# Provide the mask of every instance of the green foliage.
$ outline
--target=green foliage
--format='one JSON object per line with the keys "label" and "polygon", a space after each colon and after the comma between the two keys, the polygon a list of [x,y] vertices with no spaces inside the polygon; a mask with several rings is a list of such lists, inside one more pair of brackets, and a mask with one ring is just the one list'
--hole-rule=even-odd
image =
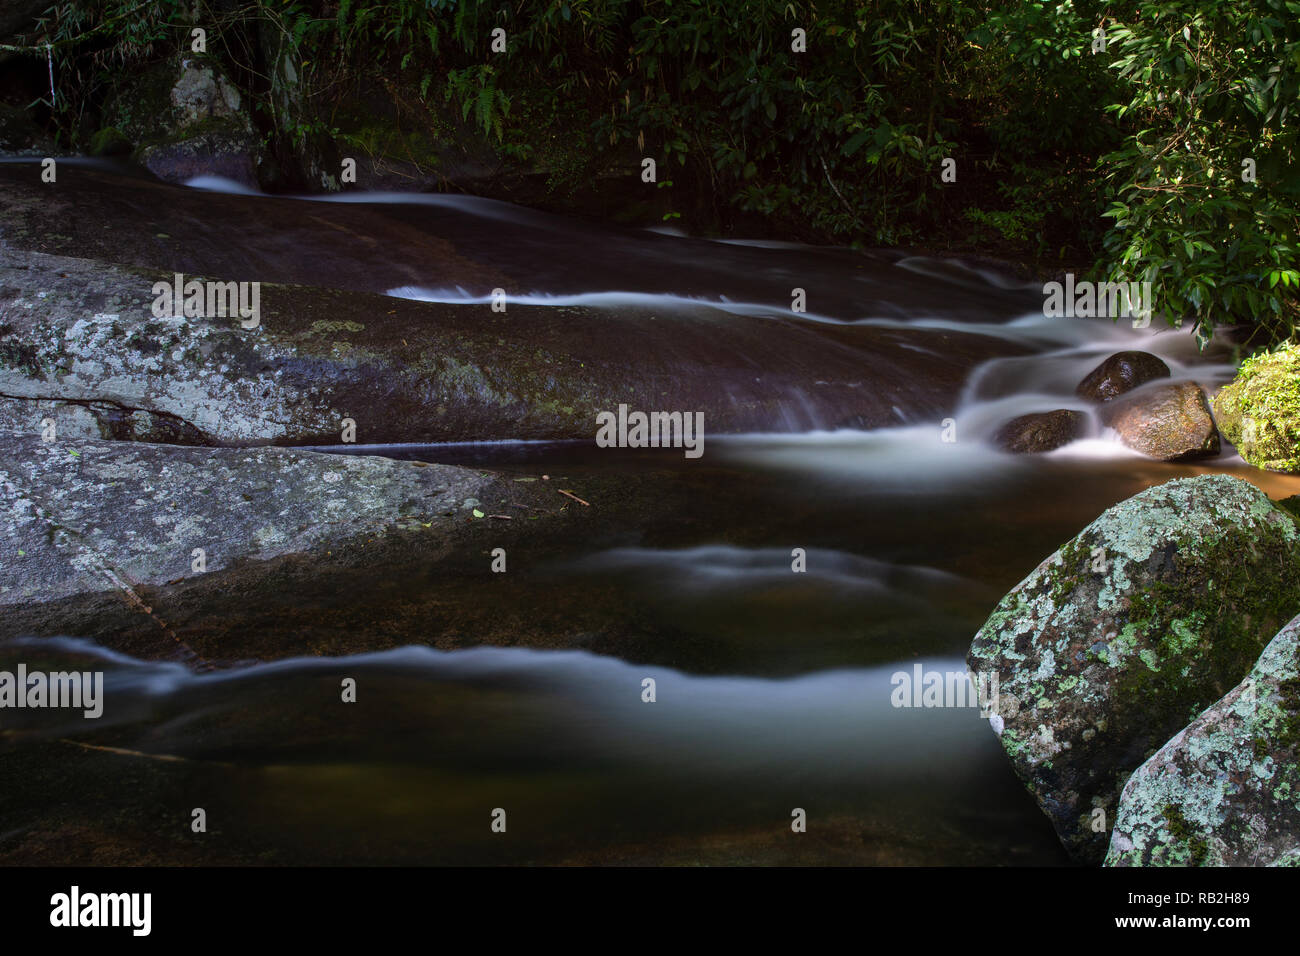
{"label": "green foliage", "polygon": [[445,95],[447,100],[456,100],[461,104],[462,118],[469,119],[472,113],[474,121],[485,133],[500,141],[503,134],[503,124],[508,116],[510,108],[510,99],[497,85],[497,75],[494,68],[487,63],[448,72]]}
{"label": "green foliage", "polygon": [[[1113,278],[1152,281],[1158,305],[1172,322],[1187,318],[1203,340],[1223,322],[1255,324],[1268,338],[1281,339],[1295,333],[1298,318],[1297,231],[1300,226],[1300,176],[1297,172],[1297,102],[1300,97],[1300,4],[1292,0],[1247,0],[1209,7],[1187,0],[1141,3],[1134,20],[1114,31],[1116,58],[1112,65],[1122,83],[1119,101],[1109,108],[1129,129],[1121,147],[1102,158],[1116,199],[1106,214],[1116,222],[1104,241]],[[1245,166],[1254,165],[1255,181],[1243,175]]]}
{"label": "green foliage", "polygon": [[[1094,279],[1152,282],[1157,311],[1207,337],[1216,325],[1245,324],[1269,341],[1293,337],[1297,328],[1300,125],[1300,0],[992,0],[979,4],[962,0],[639,0],[198,0],[211,50],[231,64],[273,132],[298,145],[335,133],[327,115],[364,79],[381,85],[432,128],[444,110],[483,135],[502,157],[546,169],[553,190],[576,190],[599,170],[635,168],[642,157],[655,157],[677,203],[708,209],[716,226],[736,214],[761,215],[784,233],[839,242],[977,248],[1016,258],[1094,263]],[[85,0],[57,4],[44,29],[56,52],[62,99],[54,108],[59,127],[73,130],[109,78],[185,46],[192,4],[174,0]],[[282,106],[270,54],[296,63],[307,116]],[[958,182],[943,183],[938,172],[945,158],[958,160]],[[506,52],[492,51],[492,30],[506,30]],[[793,50],[795,29],[805,31],[806,53]],[[1255,162],[1255,182],[1241,179],[1245,159]]]}

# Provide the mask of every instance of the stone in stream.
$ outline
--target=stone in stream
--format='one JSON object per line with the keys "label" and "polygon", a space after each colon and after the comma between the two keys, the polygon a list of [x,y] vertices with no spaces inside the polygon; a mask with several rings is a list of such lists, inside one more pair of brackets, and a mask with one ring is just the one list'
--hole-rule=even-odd
{"label": "stone in stream", "polygon": [[1087,414],[1065,408],[1051,411],[1027,414],[1008,421],[995,435],[994,442],[1003,449],[1015,453],[1039,453],[1055,450],[1081,437],[1086,432]]}
{"label": "stone in stream", "polygon": [[221,176],[251,187],[258,186],[258,167],[263,163],[263,150],[239,91],[215,58],[189,53],[155,64],[132,78],[112,96],[104,112],[109,124],[92,138],[97,146],[108,141],[136,143],[135,156],[142,165],[163,181],[179,183],[203,174]]}
{"label": "stone in stream", "polygon": [[1220,390],[1214,397],[1213,408],[1223,433],[1237,448],[1244,460],[1258,468],[1285,473],[1300,473],[1300,346],[1293,345],[1246,360],[1234,381]]}
{"label": "stone in stream", "polygon": [[1279,632],[1264,651],[1247,678],[1178,733],[1135,771],[1123,791],[1106,861],[1110,866],[1251,866],[1300,864],[1300,620],[1298,616]]}
{"label": "stone in stream", "polygon": [[1131,350],[1113,354],[1101,363],[1081,381],[1076,390],[1077,394],[1086,399],[1099,403],[1108,402],[1129,391],[1157,378],[1167,378],[1171,374],[1169,368],[1160,358],[1147,352]]}
{"label": "stone in stream", "polygon": [[[899,408],[938,419],[956,398],[970,369],[1005,345],[983,336],[766,320],[722,315],[708,308],[661,311],[645,305],[613,309],[512,305],[503,313],[478,304],[442,304],[321,288],[260,285],[260,325],[246,330],[238,317],[155,318],[155,282],[171,287],[174,275],[0,248],[0,427],[37,434],[50,417],[63,437],[138,437],[198,444],[332,444],[340,442],[346,418],[355,421],[357,444],[502,439],[595,439],[598,415],[624,403],[635,409],[702,412],[708,433],[817,427],[822,417],[854,415],[874,427],[896,422]],[[909,343],[923,339],[933,351],[918,352]]]}
{"label": "stone in stream", "polygon": [[1193,460],[1218,455],[1220,451],[1220,438],[1204,390],[1193,382],[1149,386],[1103,406],[1100,412],[1102,423],[1116,431],[1126,446],[1152,458],[1165,461]]}
{"label": "stone in stream", "polygon": [[1247,675],[1267,641],[1300,609],[1300,526],[1251,484],[1228,476],[1208,475],[1162,483],[1114,506],[1038,567],[1003,599],[971,644],[968,660],[972,672],[999,675],[999,700],[993,724],[1015,770],[1049,818],[1067,849],[1077,860],[1096,863],[1104,857],[1121,790],[1132,771],[1182,727]]}

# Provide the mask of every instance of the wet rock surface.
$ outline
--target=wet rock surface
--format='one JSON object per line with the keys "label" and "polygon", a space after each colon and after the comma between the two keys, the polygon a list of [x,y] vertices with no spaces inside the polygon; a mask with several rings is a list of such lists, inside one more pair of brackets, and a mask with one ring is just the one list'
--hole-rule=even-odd
{"label": "wet rock surface", "polygon": [[[800,284],[808,294],[807,313],[842,319],[907,319],[918,314],[943,315],[960,322],[1003,322],[1041,305],[1040,295],[994,285],[969,268],[896,252],[807,247],[775,248],[659,234],[645,230],[582,222],[476,197],[444,194],[381,196],[342,196],[316,200],[210,192],[157,182],[122,168],[61,162],[57,188],[41,182],[39,164],[0,164],[0,233],[12,248],[215,278],[306,285],[371,293],[418,285],[455,296],[487,296],[500,287],[509,297],[609,292],[703,299],[760,304],[791,318],[792,289]],[[925,331],[878,329],[905,333],[905,340],[926,346]],[[984,343],[983,354],[1020,354],[1018,349]],[[943,340],[934,338],[933,353],[943,354]]]}
{"label": "wet rock surface", "polygon": [[1016,453],[1040,453],[1055,450],[1083,436],[1087,428],[1087,416],[1081,412],[1065,409],[1059,409],[1048,412],[1032,413],[1008,421],[994,437],[995,444],[1005,450]]}
{"label": "wet rock surface", "polygon": [[974,640],[967,660],[972,671],[999,674],[999,701],[993,725],[1016,771],[1051,820],[1067,849],[1080,861],[1101,862],[1109,839],[1109,826],[1094,827],[1094,820],[1113,821],[1120,792],[1133,770],[1206,707],[1243,679],[1277,629],[1300,609],[1300,527],[1251,484],[1225,476],[1203,476],[1157,485],[1111,508],[1044,563],[1003,599]]}
{"label": "wet rock surface", "polygon": [[194,547],[205,551],[204,573],[220,572],[246,560],[266,561],[282,555],[327,550],[331,541],[393,530],[444,527],[463,512],[462,502],[480,493],[487,480],[480,473],[451,466],[424,466],[374,457],[335,456],[273,448],[215,450],[86,440],[71,442],[8,434],[0,445],[0,474],[6,490],[4,539],[18,542],[15,556],[4,564],[0,600],[9,605],[96,591],[122,590],[120,581],[153,586],[199,574],[191,569]]}
{"label": "wet rock surface", "polygon": [[[790,319],[720,319],[713,310],[518,306],[496,313],[487,304],[438,304],[321,288],[262,285],[258,328],[244,329],[238,317],[154,318],[152,288],[172,275],[0,248],[0,424],[36,434],[50,407],[67,410],[77,434],[95,435],[85,424],[87,407],[102,403],[174,423],[171,440],[221,445],[335,443],[350,417],[360,443],[594,437],[598,412],[617,409],[703,411],[706,433],[814,427],[849,416],[874,425],[899,423],[901,415],[939,418],[958,393],[967,372],[996,345],[984,337],[945,332],[921,333],[942,358],[909,347],[917,334],[902,330],[812,324]],[[108,434],[131,438],[135,428]]]}
{"label": "wet rock surface", "polygon": [[[6,434],[0,446],[0,486],[5,490],[5,553],[0,563],[0,639],[78,635],[137,657],[221,666],[302,655],[346,655],[417,644],[448,650],[487,645],[571,649],[706,671],[735,669],[745,649],[707,630],[676,627],[656,612],[655,590],[635,594],[612,579],[584,588],[566,587],[563,566],[574,555],[642,540],[650,526],[660,535],[686,534],[717,507],[704,492],[717,478],[697,469],[619,474],[539,475],[279,448],[215,449],[86,440],[45,442],[37,438]],[[500,548],[510,576],[492,570]],[[195,548],[204,549],[205,571],[194,570]]]}
{"label": "wet rock surface", "polygon": [[0,445],[0,485],[4,490],[5,560],[0,563],[0,638],[80,634],[144,658],[198,656],[210,662],[277,658],[299,653],[352,653],[406,643],[525,643],[534,631],[564,647],[584,622],[566,606],[552,620],[535,604],[532,625],[516,620],[478,629],[475,613],[452,612],[456,624],[443,627],[455,592],[475,577],[490,580],[491,549],[531,542],[542,551],[586,536],[597,542],[614,527],[626,529],[654,509],[634,488],[619,500],[612,481],[600,490],[600,510],[565,499],[547,483],[452,466],[274,448],[214,449],[85,440],[51,442],[8,434]]}
{"label": "wet rock surface", "polygon": [[1076,390],[1079,396],[1095,402],[1108,402],[1146,383],[1159,378],[1168,378],[1171,373],[1164,361],[1148,352],[1130,350],[1114,354],[1100,364],[1082,380]]}
{"label": "wet rock surface", "polygon": [[1164,461],[1194,460],[1218,455],[1221,447],[1219,434],[1204,390],[1196,383],[1180,383],[1171,385],[1155,385],[1138,390],[1104,406],[1100,413],[1103,424],[1116,430],[1125,445],[1149,457]]}

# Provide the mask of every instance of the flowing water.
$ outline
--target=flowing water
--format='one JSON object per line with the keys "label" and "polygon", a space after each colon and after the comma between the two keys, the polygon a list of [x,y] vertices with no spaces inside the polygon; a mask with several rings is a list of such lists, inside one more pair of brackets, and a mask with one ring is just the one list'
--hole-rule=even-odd
{"label": "flowing water", "polygon": [[[897,428],[829,431],[819,410],[785,414],[763,433],[707,436],[703,461],[685,461],[680,450],[599,449],[589,442],[493,442],[327,449],[500,469],[523,477],[646,474],[688,484],[701,516],[686,524],[650,514],[641,532],[614,546],[567,546],[540,564],[510,572],[514,590],[467,577],[443,582],[451,614],[476,622],[529,614],[529,595],[557,592],[608,610],[600,624],[560,635],[563,649],[406,647],[345,657],[296,657],[199,673],[177,663],[137,660],[72,637],[0,645],[0,668],[101,669],[108,675],[106,715],[94,725],[56,712],[23,712],[0,734],[0,860],[19,862],[1064,864],[1051,828],[1019,784],[977,707],[893,707],[894,675],[915,667],[957,673],[971,637],[1003,594],[1107,507],[1153,484],[1210,470],[1237,474],[1277,497],[1300,493],[1300,480],[1253,471],[1232,452],[1199,464],[1158,464],[1130,453],[1095,421],[1088,437],[1048,455],[1018,457],[995,451],[988,439],[1005,420],[1031,411],[1088,407],[1073,396],[1074,385],[1110,352],[1137,347],[1162,355],[1177,379],[1217,385],[1233,375],[1227,351],[1198,354],[1186,334],[1076,319],[1047,320],[1028,308],[1024,285],[969,263],[768,243],[726,243],[647,232],[636,235],[467,197],[366,196],[333,200],[387,205],[412,223],[435,213],[463,247],[515,272],[533,304],[710,308],[721,323],[763,322],[784,313],[794,283],[821,290],[809,322],[907,328],[912,348],[942,353],[942,332],[959,327],[1006,343],[1006,355],[978,366],[945,423],[900,407]],[[430,277],[382,287],[395,297],[484,302],[491,290]],[[620,658],[603,651],[609,633],[649,635]],[[338,703],[343,678],[357,680],[357,703]],[[207,811],[208,833],[190,832],[192,808]],[[795,808],[807,812],[807,833],[790,831]],[[804,550],[807,573],[791,574],[794,549]],[[506,810],[506,833],[490,830],[495,809]],[[655,702],[641,700],[645,679],[655,680]]]}

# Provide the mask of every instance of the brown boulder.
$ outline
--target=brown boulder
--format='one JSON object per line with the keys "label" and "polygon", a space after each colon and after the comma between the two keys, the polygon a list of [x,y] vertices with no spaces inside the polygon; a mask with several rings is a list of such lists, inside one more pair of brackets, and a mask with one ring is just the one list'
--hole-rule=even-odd
{"label": "brown boulder", "polygon": [[1033,413],[1014,418],[1001,427],[994,437],[994,443],[1004,450],[1015,453],[1039,453],[1051,451],[1070,443],[1083,435],[1086,428],[1087,416],[1082,412],[1065,409],[1058,409],[1047,412]]}
{"label": "brown boulder", "polygon": [[1220,439],[1205,392],[1195,383],[1179,383],[1148,388],[1106,406],[1102,414],[1103,424],[1117,431],[1125,445],[1152,458],[1169,461],[1212,457],[1220,452]]}
{"label": "brown boulder", "polygon": [[1167,365],[1157,356],[1141,351],[1123,351],[1110,356],[1085,377],[1077,387],[1076,394],[1093,402],[1108,402],[1129,391],[1157,378],[1168,378],[1171,373]]}

